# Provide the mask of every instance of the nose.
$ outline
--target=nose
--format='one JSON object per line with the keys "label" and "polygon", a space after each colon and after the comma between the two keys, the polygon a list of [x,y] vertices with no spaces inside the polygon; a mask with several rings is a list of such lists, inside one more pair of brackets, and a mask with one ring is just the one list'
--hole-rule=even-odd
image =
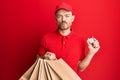
{"label": "nose", "polygon": [[62,20],[63,21],[67,20],[66,19],[63,15]]}

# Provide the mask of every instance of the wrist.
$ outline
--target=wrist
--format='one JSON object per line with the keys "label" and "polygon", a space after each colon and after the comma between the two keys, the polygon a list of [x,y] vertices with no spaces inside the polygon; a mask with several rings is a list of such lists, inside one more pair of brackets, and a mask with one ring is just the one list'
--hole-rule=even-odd
{"label": "wrist", "polygon": [[94,52],[90,51],[89,50],[87,55],[91,57],[92,57],[96,54]]}

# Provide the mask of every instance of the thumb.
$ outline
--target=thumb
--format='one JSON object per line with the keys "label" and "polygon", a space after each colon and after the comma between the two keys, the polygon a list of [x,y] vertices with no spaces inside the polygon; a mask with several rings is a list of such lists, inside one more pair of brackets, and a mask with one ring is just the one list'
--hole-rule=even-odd
{"label": "thumb", "polygon": [[89,37],[87,40],[87,43],[90,48],[91,46],[92,48],[92,45],[89,41]]}

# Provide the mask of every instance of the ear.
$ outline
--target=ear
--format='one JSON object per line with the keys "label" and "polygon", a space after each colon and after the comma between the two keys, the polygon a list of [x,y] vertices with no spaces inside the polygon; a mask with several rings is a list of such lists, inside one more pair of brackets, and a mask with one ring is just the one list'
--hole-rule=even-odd
{"label": "ear", "polygon": [[74,21],[75,17],[75,15],[72,15],[72,23]]}

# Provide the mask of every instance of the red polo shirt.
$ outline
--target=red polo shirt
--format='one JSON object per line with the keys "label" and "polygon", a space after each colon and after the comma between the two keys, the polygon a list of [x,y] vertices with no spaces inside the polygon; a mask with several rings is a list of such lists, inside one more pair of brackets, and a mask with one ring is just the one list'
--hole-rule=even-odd
{"label": "red polo shirt", "polygon": [[66,60],[66,62],[70,67],[71,65],[71,68],[77,72],[78,66],[78,61],[82,59],[84,56],[85,45],[84,44],[83,38],[80,37],[72,31],[71,32],[68,36],[62,36],[58,31],[54,31],[54,32],[47,34],[42,38],[40,50],[40,56],[42,56],[46,53],[45,52],[49,51],[50,52],[55,53],[55,54],[57,58],[62,58],[65,62]]}

